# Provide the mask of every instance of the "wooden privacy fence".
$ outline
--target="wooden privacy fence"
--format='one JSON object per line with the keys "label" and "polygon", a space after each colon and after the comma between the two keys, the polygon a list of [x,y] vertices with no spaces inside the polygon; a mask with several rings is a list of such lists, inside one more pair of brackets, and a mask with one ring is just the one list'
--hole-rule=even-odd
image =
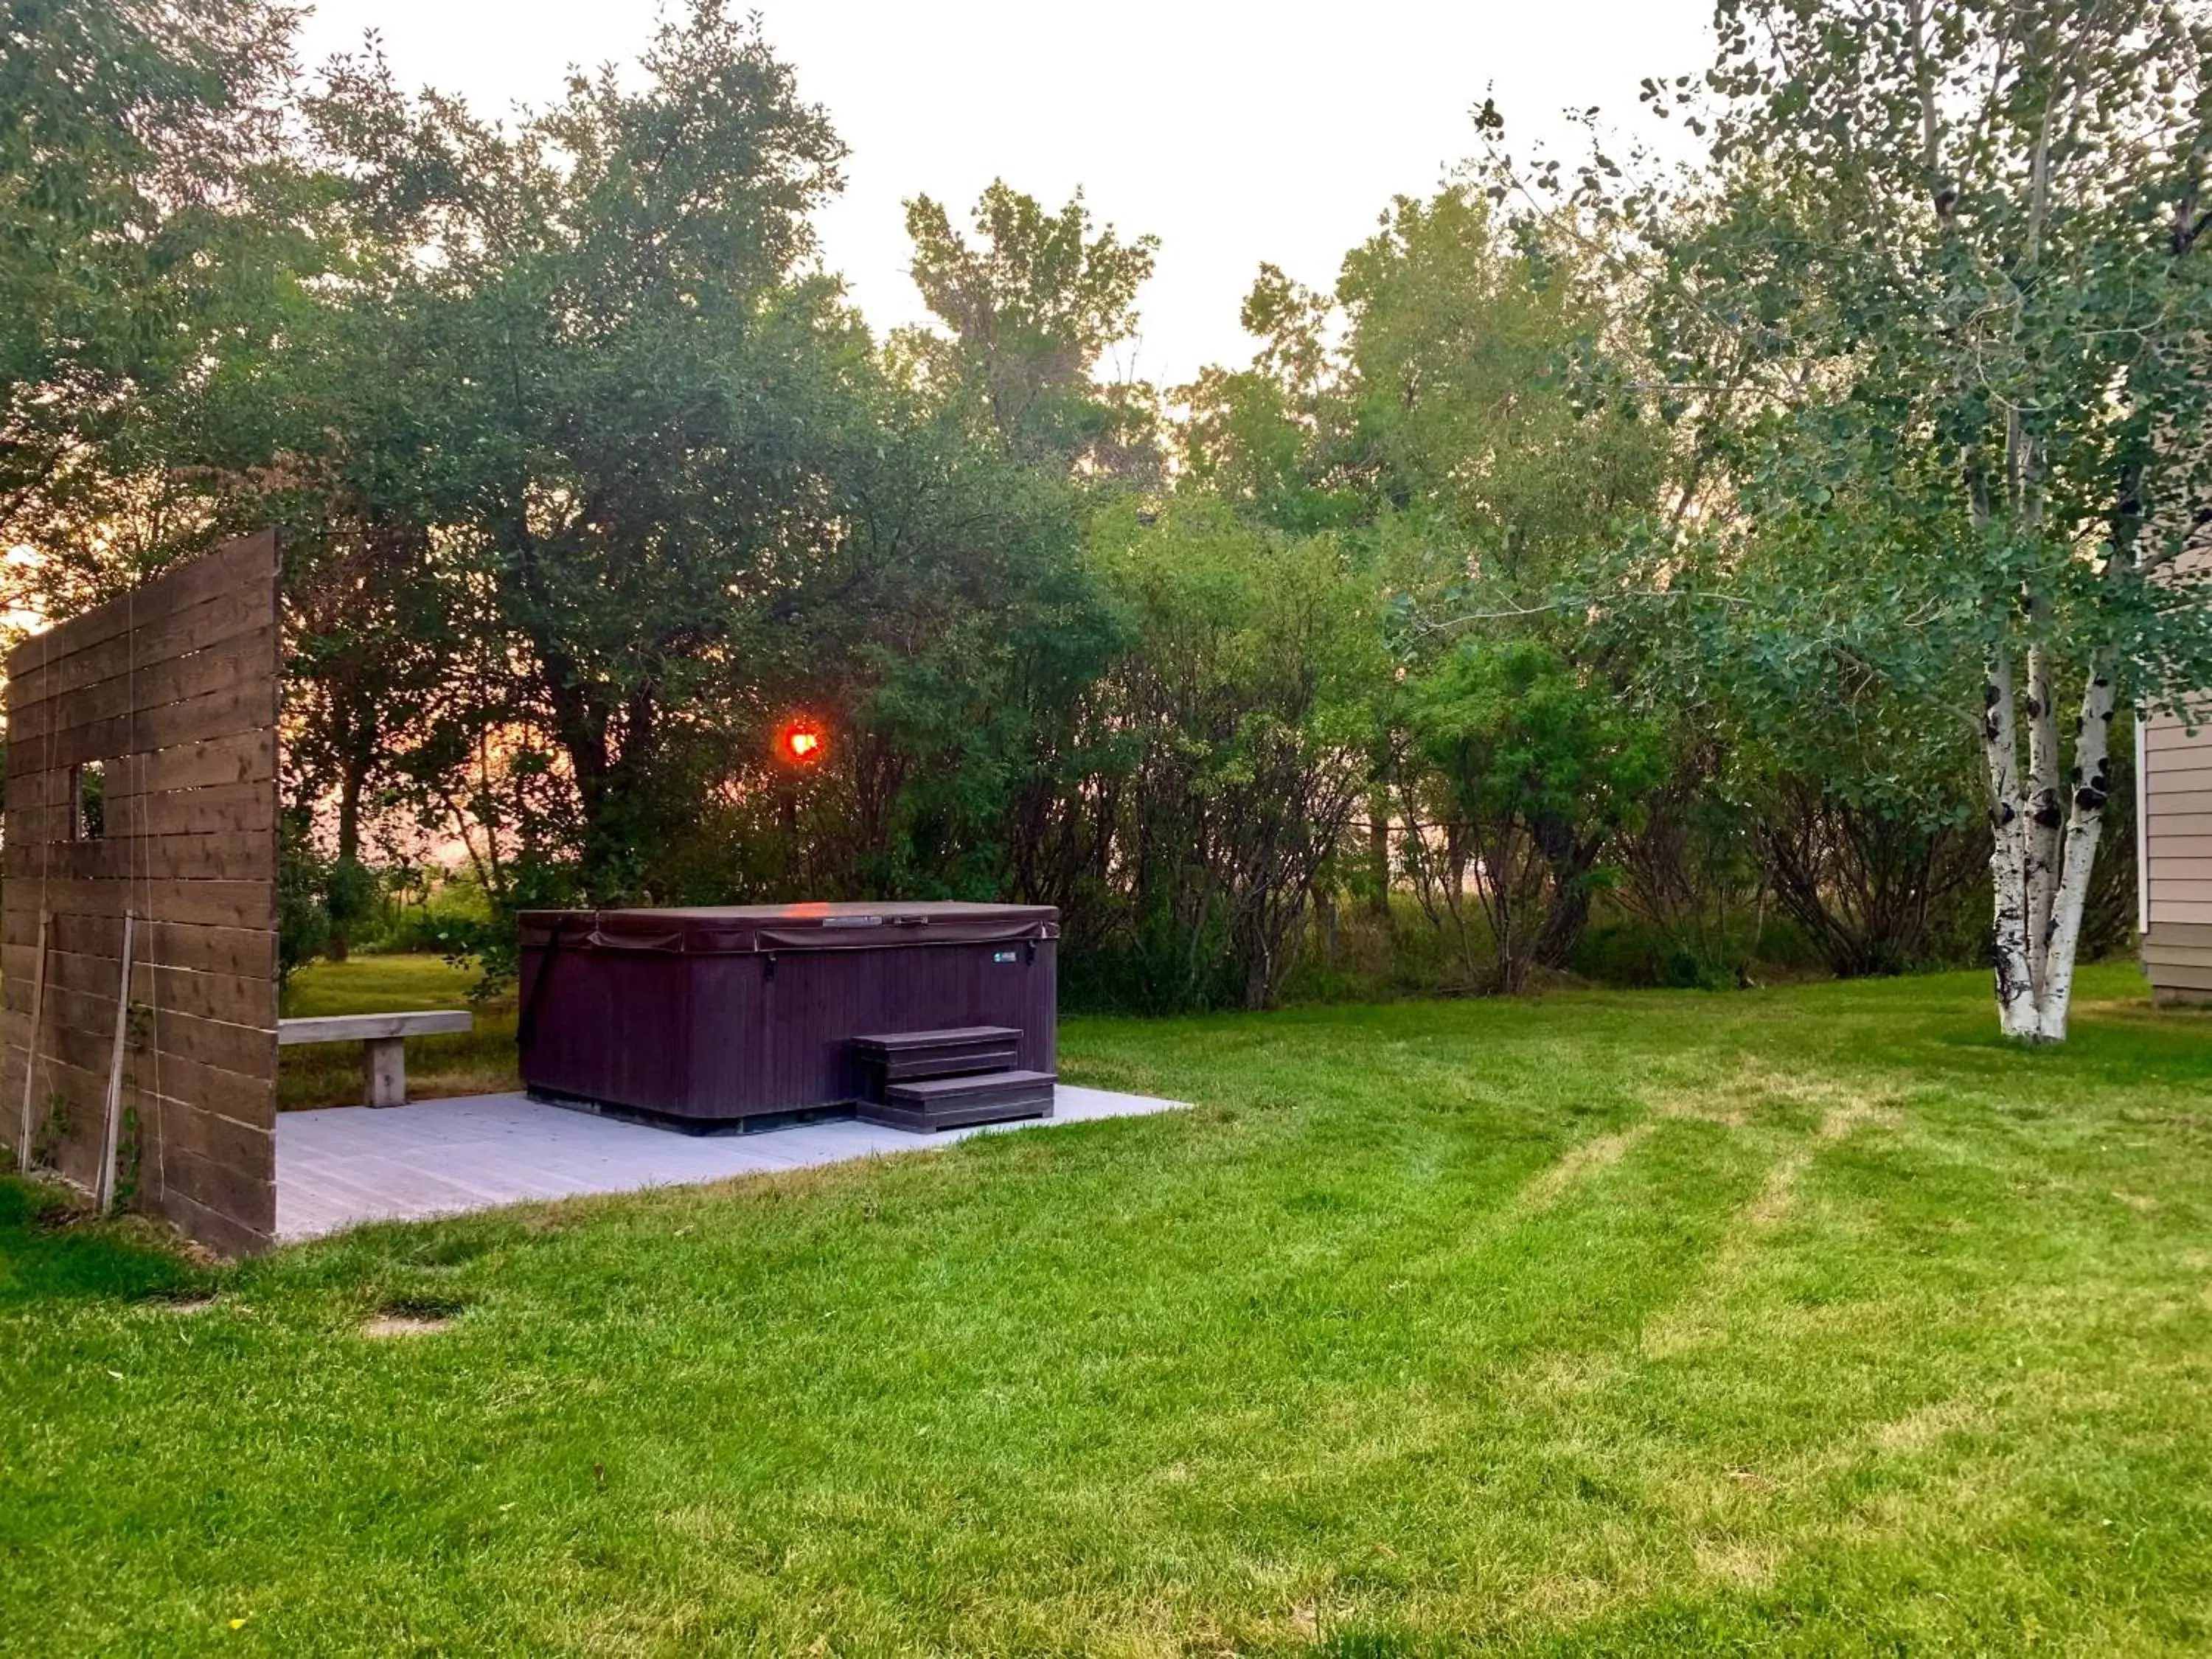
{"label": "wooden privacy fence", "polygon": [[21,644],[7,659],[8,768],[0,932],[6,1012],[0,1113],[15,1152],[100,1194],[167,1217],[193,1237],[231,1255],[266,1249],[274,1231],[274,1121],[276,1066],[277,720],[282,661],[276,538],[264,533],[236,542]]}

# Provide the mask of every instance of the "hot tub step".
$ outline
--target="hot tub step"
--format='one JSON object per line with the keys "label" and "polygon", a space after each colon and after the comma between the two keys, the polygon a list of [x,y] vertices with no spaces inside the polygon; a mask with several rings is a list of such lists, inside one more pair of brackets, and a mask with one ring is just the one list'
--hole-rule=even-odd
{"label": "hot tub step", "polygon": [[1054,1073],[1012,1070],[981,1075],[933,1079],[890,1085],[883,1102],[861,1103],[857,1113],[865,1121],[922,1132],[1052,1115],[1055,1078]]}
{"label": "hot tub step", "polygon": [[1021,1032],[1012,1027],[979,1026],[856,1036],[851,1043],[862,1060],[875,1067],[884,1084],[1011,1070],[1015,1064]]}

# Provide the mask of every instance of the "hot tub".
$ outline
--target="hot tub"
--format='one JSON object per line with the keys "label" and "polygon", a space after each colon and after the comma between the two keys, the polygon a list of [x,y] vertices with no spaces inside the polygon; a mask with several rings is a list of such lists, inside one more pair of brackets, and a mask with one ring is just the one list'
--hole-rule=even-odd
{"label": "hot tub", "polygon": [[519,1043],[524,1085],[534,1096],[699,1132],[751,1128],[854,1112],[912,1129],[1048,1114],[1056,1057],[1056,909],[1051,907],[949,902],[835,903],[522,913]]}

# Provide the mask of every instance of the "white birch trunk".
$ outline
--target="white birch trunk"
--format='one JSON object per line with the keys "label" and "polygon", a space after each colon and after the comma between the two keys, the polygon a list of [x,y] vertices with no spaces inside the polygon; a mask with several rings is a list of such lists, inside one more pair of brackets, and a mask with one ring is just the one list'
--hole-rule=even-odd
{"label": "white birch trunk", "polygon": [[2042,946],[2049,937],[2057,884],[2062,831],[2066,822],[2061,786],[2062,756],[2056,695],[2048,647],[2039,642],[2029,647],[2024,713],[2027,723],[2028,763],[2022,830],[2027,921],[2026,929],[2031,988],[2039,1004],[2049,992]]}
{"label": "white birch trunk", "polygon": [[1989,666],[1982,739],[1989,781],[1994,905],[1991,937],[1996,990],[2002,1031],[2008,1036],[2031,1038],[2036,1031],[2036,1001],[2030,959],[2023,804],[2020,789],[2018,747],[2011,661],[2000,653]]}
{"label": "white birch trunk", "polygon": [[2040,1041],[2058,1042],[2065,1039],[2075,963],[2105,811],[2112,784],[2109,750],[2110,727],[2115,705],[2115,690],[2109,664],[2094,662],[2085,690],[2076,738],[2071,802],[2064,834],[2063,866],[2044,949],[2045,960],[2035,1035]]}

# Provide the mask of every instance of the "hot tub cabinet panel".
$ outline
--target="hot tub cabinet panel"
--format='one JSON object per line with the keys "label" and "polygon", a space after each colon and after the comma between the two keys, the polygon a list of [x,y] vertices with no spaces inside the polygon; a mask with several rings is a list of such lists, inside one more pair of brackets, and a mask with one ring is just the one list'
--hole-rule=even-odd
{"label": "hot tub cabinet panel", "polygon": [[1048,1075],[1056,1070],[1056,910],[1050,907],[944,903],[811,904],[682,909],[525,913],[520,919],[520,1051],[523,1080],[530,1091],[706,1129],[861,1103],[880,1087],[880,1073],[853,1045],[857,1036],[993,1026],[1013,1029],[1016,1068]]}

